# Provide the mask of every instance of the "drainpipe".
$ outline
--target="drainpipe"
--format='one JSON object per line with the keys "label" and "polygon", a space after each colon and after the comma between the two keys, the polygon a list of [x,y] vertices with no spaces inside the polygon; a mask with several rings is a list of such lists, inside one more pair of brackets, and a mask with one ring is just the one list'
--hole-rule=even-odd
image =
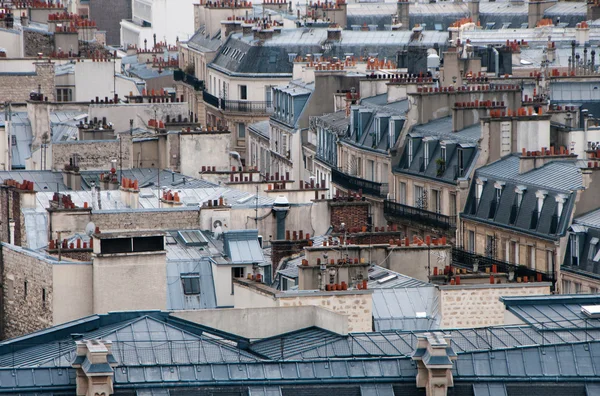
{"label": "drainpipe", "polygon": [[495,47],[492,47],[493,53],[494,51],[495,70],[495,76],[498,77],[499,75],[499,53]]}

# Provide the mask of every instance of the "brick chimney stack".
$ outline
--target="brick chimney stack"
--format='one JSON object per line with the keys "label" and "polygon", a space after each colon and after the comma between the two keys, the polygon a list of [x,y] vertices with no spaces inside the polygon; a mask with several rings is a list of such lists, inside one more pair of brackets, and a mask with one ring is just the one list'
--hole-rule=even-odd
{"label": "brick chimney stack", "polygon": [[72,363],[72,367],[76,369],[76,395],[81,396],[88,396],[103,395],[108,396],[114,393],[113,386],[114,369],[117,365],[117,361],[113,356],[111,352],[112,345],[111,341],[105,340],[83,340],[81,341],[76,341],[76,351],[77,355],[75,359]]}

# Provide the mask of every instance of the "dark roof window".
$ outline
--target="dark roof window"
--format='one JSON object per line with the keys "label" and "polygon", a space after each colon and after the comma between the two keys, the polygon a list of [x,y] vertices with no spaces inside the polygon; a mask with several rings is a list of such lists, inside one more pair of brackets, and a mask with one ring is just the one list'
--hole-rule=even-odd
{"label": "dark roof window", "polygon": [[200,278],[199,273],[184,273],[186,274],[181,274],[181,278],[183,287],[184,294],[191,295],[200,294]]}

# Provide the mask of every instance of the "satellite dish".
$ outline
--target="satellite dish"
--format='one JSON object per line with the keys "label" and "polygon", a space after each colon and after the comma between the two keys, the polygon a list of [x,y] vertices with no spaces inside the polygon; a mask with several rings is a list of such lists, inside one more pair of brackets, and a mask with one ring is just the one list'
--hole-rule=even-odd
{"label": "satellite dish", "polygon": [[95,231],[95,225],[93,222],[89,222],[86,226],[85,230],[86,234],[86,235],[91,236]]}

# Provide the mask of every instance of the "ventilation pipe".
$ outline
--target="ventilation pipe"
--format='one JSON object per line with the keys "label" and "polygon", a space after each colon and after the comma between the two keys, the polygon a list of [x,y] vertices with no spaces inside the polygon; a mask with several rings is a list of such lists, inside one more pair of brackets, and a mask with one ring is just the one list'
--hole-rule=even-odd
{"label": "ventilation pipe", "polygon": [[276,218],[276,239],[281,240],[285,239],[285,219],[289,211],[290,207],[288,199],[284,196],[280,194],[275,200],[273,204],[273,212]]}

